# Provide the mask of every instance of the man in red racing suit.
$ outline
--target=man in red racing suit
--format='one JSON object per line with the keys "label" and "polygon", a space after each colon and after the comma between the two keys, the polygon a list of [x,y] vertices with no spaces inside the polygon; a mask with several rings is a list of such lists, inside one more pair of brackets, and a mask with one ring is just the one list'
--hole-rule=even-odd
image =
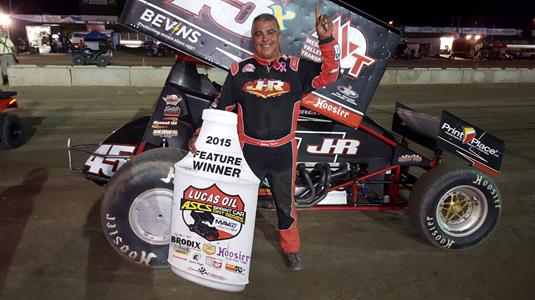
{"label": "man in red racing suit", "polygon": [[[268,179],[275,203],[278,220],[281,248],[286,257],[289,268],[296,271],[302,268],[301,261],[297,254],[300,250],[300,238],[297,226],[297,216],[293,199],[297,153],[295,134],[302,96],[337,80],[339,69],[339,63],[335,57],[337,44],[332,35],[332,22],[330,18],[319,14],[319,8],[316,8],[316,26],[323,63],[316,63],[296,57],[289,57],[279,52],[280,30],[277,21],[272,15],[266,14],[259,15],[253,20],[252,37],[255,50],[254,56],[232,65],[219,96],[211,106],[215,108],[238,112],[238,133],[243,146],[244,157],[259,180]],[[196,135],[189,142],[190,150],[195,151],[194,143]]]}

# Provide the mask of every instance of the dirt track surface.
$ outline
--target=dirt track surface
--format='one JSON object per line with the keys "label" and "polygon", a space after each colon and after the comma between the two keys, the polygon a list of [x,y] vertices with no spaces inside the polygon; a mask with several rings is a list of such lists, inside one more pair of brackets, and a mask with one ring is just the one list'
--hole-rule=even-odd
{"label": "dirt track surface", "polygon": [[[67,172],[66,140],[71,137],[75,143],[98,143],[114,129],[138,115],[149,113],[160,89],[110,88],[20,88],[18,97],[20,108],[17,112],[23,119],[27,132],[25,144],[20,149],[0,152],[0,299],[304,299],[533,299],[535,255],[535,211],[533,191],[535,184],[535,85],[513,85],[392,86],[379,88],[368,114],[388,129],[395,101],[401,101],[417,110],[437,115],[445,109],[505,140],[506,148],[502,177],[496,178],[502,194],[504,208],[502,218],[495,232],[486,242],[472,250],[461,252],[447,252],[431,247],[416,234],[405,212],[303,211],[299,213],[302,237],[304,270],[296,274],[287,270],[278,251],[278,240],[273,229],[276,223],[275,211],[258,210],[250,282],[243,293],[233,294],[208,289],[179,278],[166,269],[154,270],[134,265],[120,258],[107,243],[99,223],[99,205],[104,189]],[[462,164],[458,159],[447,163]]]}
{"label": "dirt track surface", "polygon": [[[517,59],[510,61],[492,60],[476,61],[469,59],[456,58],[455,60],[442,58],[426,58],[424,59],[401,59],[391,60],[389,64],[389,68],[535,68],[535,59]],[[174,55],[168,55],[165,57],[148,57],[145,52],[137,49],[131,49],[127,51],[113,51],[114,55],[111,60],[112,65],[125,66],[139,66],[143,65],[150,66],[172,66],[174,62]],[[20,64],[51,65],[72,65],[72,58],[71,54],[64,53],[60,54],[55,53],[47,54],[31,55],[27,54],[19,56]]]}

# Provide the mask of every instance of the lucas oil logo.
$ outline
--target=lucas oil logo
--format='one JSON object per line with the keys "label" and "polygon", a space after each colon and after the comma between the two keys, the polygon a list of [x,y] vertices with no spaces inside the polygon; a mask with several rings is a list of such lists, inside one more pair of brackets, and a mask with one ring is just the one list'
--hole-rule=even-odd
{"label": "lucas oil logo", "polygon": [[[231,239],[240,234],[242,226],[245,222],[246,213],[244,209],[244,203],[239,195],[231,195],[224,193],[215,183],[211,186],[204,189],[197,188],[193,186],[189,186],[183,193],[180,204],[180,208],[184,222],[190,231],[199,235],[209,241],[214,241]],[[205,246],[211,244],[204,244],[203,251],[208,254],[214,252],[216,246]]]}
{"label": "lucas oil logo", "polygon": [[248,82],[244,84],[242,89],[243,91],[265,99],[270,97],[279,96],[283,94],[287,93],[291,91],[290,85],[286,82],[279,80],[272,80],[262,79]]}

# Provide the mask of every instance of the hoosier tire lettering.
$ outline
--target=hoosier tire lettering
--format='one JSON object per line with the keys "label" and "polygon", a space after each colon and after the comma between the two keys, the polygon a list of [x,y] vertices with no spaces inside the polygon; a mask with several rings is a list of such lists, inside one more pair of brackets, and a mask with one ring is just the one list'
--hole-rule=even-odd
{"label": "hoosier tire lettering", "polygon": [[119,246],[120,251],[124,253],[133,260],[143,265],[150,266],[151,259],[158,256],[150,251],[147,255],[147,252],[143,250],[139,253],[135,250],[131,250],[129,245],[123,244],[123,239],[120,235],[120,232],[117,230],[113,230],[118,226],[113,222],[116,218],[106,213],[106,218],[109,222],[106,223],[106,227],[110,229],[110,231],[106,233],[111,237],[112,237],[112,241],[115,245]]}
{"label": "hoosier tire lettering", "polygon": [[428,217],[425,219],[429,222],[427,222],[428,230],[437,242],[444,247],[449,249],[454,243],[455,245],[455,241],[442,237],[442,236],[436,229],[435,223],[433,217]]}
{"label": "hoosier tire lettering", "polygon": [[487,180],[482,176],[481,175],[477,175],[475,181],[474,179],[473,183],[481,186],[486,189],[491,193],[495,208],[501,208],[501,198],[499,193],[495,184],[494,185]]}
{"label": "hoosier tire lettering", "polygon": [[423,174],[418,180],[410,195],[409,202],[409,213],[412,222],[419,234],[427,241],[434,246],[446,250],[459,250],[471,248],[483,242],[495,228],[501,216],[501,196],[496,184],[489,175],[471,167],[458,169],[454,169],[443,166],[439,166]]}

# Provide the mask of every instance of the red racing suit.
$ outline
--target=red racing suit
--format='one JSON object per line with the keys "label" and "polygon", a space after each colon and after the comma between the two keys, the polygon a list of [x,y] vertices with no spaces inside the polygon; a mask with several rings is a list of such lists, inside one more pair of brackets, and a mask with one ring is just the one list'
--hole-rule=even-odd
{"label": "red racing suit", "polygon": [[297,216],[293,199],[297,154],[297,146],[295,135],[302,97],[313,90],[327,86],[338,78],[339,64],[336,48],[338,46],[331,36],[319,42],[323,63],[317,63],[296,57],[281,55],[270,64],[255,55],[238,63],[232,65],[221,92],[212,105],[213,108],[236,112],[238,116],[238,133],[243,146],[244,157],[260,181],[267,177],[276,206],[281,248],[284,253],[295,253],[300,251],[300,240],[297,224]]}

